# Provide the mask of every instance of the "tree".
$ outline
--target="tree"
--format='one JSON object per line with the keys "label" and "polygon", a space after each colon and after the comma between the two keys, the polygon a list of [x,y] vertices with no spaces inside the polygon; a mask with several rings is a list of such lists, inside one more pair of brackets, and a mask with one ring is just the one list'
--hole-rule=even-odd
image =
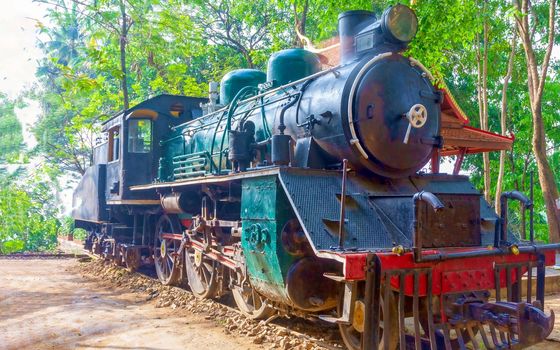
{"label": "tree", "polygon": [[18,157],[23,147],[23,141],[22,128],[20,122],[19,122],[15,113],[15,109],[19,102],[8,98],[7,95],[0,92],[0,162],[13,160]]}
{"label": "tree", "polygon": [[[508,59],[507,70],[503,80],[500,110],[500,122],[501,134],[505,136],[507,131],[507,94],[509,85],[513,72],[517,42],[517,34],[515,31],[511,43],[511,51]],[[498,214],[501,210],[500,198],[501,196],[505,169],[506,151],[500,151],[499,170],[496,185],[495,204],[494,206]]]}
{"label": "tree", "polygon": [[57,244],[57,231],[60,225],[56,216],[58,212],[53,193],[54,184],[45,169],[41,168],[30,174],[24,174],[22,170],[16,172],[10,175],[0,175],[0,255],[26,251],[42,251],[54,249]]}
{"label": "tree", "polygon": [[120,64],[122,76],[121,86],[123,94],[123,110],[127,111],[129,107],[129,101],[127,72],[126,53],[127,38],[128,32],[133,23],[131,19],[127,15],[127,13],[125,5],[124,0],[119,0],[119,6],[121,17],[120,21],[121,23],[119,34],[120,60]]}
{"label": "tree", "polygon": [[542,111],[542,99],[548,72],[555,36],[556,4],[556,0],[549,0],[548,5],[549,10],[548,21],[548,32],[544,57],[540,65],[540,73],[538,60],[535,50],[534,35],[538,22],[534,16],[531,0],[514,0],[517,12],[515,18],[520,39],[524,49],[527,69],[527,84],[533,125],[532,146],[537,166],[540,184],[544,197],[550,233],[550,241],[555,242],[560,242],[560,211],[556,203],[559,197],[558,189],[552,169],[547,158],[547,143]]}
{"label": "tree", "polygon": [[300,6],[300,1],[294,0],[293,3],[294,29],[296,33],[296,39],[293,46],[302,47],[306,46],[311,48],[313,45],[312,43],[306,35],[306,29],[307,19],[309,8],[309,0],[303,0]]}
{"label": "tree", "polygon": [[255,57],[258,51],[271,45],[270,35],[273,26],[278,23],[277,8],[268,1],[263,0],[247,2],[242,2],[231,0],[220,0],[218,1],[195,1],[193,21],[202,29],[203,38],[217,45],[224,45],[238,52],[244,57],[247,67],[254,68],[262,59]]}
{"label": "tree", "polygon": [[[479,117],[481,129],[488,130],[489,122],[489,114],[488,110],[489,106],[488,99],[488,62],[489,40],[488,7],[488,1],[484,0],[483,5],[481,10],[483,19],[483,26],[482,44],[481,46],[477,39],[477,58],[478,76],[477,93],[479,108]],[[487,202],[491,202],[491,189],[490,166],[490,156],[488,152],[484,152],[483,156],[484,197]]]}

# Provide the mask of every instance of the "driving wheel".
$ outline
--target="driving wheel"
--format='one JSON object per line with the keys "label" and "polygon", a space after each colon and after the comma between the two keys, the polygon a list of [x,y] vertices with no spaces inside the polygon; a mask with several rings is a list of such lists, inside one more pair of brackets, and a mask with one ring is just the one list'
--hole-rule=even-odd
{"label": "driving wheel", "polygon": [[161,216],[156,225],[156,229],[154,237],[154,260],[156,272],[161,283],[165,285],[173,285],[179,283],[180,273],[180,265],[181,261],[180,250],[181,243],[179,240],[166,238],[166,234],[180,234],[180,227],[176,217],[168,215]]}
{"label": "driving wheel", "polygon": [[[399,334],[397,304],[393,293],[389,293],[390,298],[389,303],[389,310],[385,310],[383,298],[385,294],[382,287],[380,295],[380,302],[381,308],[379,335],[379,349],[384,349],[385,337],[389,337],[389,350],[396,350],[399,344]],[[342,338],[346,346],[349,350],[361,350],[364,332],[365,312],[365,301],[362,294],[354,303],[354,308],[353,317],[350,324],[339,324],[339,329]],[[390,330],[385,332],[383,321],[383,316],[387,311],[390,316]],[[341,296],[338,309],[341,315],[343,301]]]}
{"label": "driving wheel", "polygon": [[232,290],[233,297],[240,311],[247,317],[251,319],[264,319],[268,318],[274,314],[274,309],[270,308],[265,302],[265,299],[252,288],[248,283],[244,283],[244,287],[235,286]]}
{"label": "driving wheel", "polygon": [[203,252],[192,247],[188,247],[185,251],[185,267],[189,286],[195,297],[200,299],[211,298],[216,295],[217,287],[217,268],[218,264],[203,253]]}

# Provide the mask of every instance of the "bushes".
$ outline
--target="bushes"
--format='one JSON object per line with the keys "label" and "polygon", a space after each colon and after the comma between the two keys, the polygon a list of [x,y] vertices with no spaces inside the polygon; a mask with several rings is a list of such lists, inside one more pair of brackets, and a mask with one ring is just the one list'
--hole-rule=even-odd
{"label": "bushes", "polygon": [[[53,250],[57,245],[57,233],[61,224],[56,216],[58,210],[52,190],[52,184],[48,181],[39,181],[34,175],[30,178],[19,172],[18,176],[7,177],[7,176],[0,177],[0,254],[30,251],[44,251]],[[23,178],[26,180],[16,181]]]}
{"label": "bushes", "polygon": [[61,226],[59,231],[59,235],[66,236],[72,233],[74,240],[84,241],[85,240],[87,236],[87,232],[83,229],[79,228],[75,228],[74,218],[67,216],[61,219]]}

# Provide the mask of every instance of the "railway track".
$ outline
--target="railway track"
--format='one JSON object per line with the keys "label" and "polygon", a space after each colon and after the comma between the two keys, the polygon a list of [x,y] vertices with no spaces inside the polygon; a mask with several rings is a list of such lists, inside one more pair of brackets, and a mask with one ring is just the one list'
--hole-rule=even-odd
{"label": "railway track", "polygon": [[[202,314],[215,319],[216,323],[223,324],[226,332],[251,337],[256,344],[271,344],[267,349],[321,349],[336,350],[345,349],[344,345],[337,327],[319,320],[309,320],[297,317],[280,316],[263,321],[253,321],[248,319],[236,308],[232,298],[226,298],[207,300],[196,299],[192,293],[186,289],[179,287],[161,285],[152,267],[145,267],[137,272],[131,273],[124,268],[115,266],[107,262],[102,263],[102,258],[86,252],[85,254],[93,260],[92,264],[96,264],[103,267],[108,272],[121,271],[122,280],[138,278],[152,286],[145,289],[132,288],[137,292],[149,291],[157,293],[153,299],[162,296],[156,303],[156,307],[167,307],[178,308],[179,305],[173,303],[174,298],[181,300],[181,296],[189,295],[187,310],[191,312]],[[555,335],[544,342],[529,349],[535,350],[560,348],[558,341]],[[160,290],[169,290],[172,292],[160,294]],[[216,310],[218,309],[226,310],[225,314]]]}
{"label": "railway track", "polygon": [[[122,268],[113,265],[96,256],[85,253],[81,254],[49,253],[47,254],[20,254],[0,257],[4,260],[67,260],[78,257],[83,264],[72,264],[72,276],[77,272],[92,282],[100,282],[101,288],[108,288],[119,293],[119,288],[123,294],[132,292],[137,295],[138,302],[148,301],[157,308],[163,308],[167,309],[166,313],[178,318],[192,319],[192,315],[208,320],[224,332],[226,336],[252,342],[265,349],[344,349],[336,328],[320,322],[314,322],[295,317],[289,318],[282,317],[259,322],[249,320],[236,309],[232,307],[233,301],[226,298],[215,300],[198,300],[189,291],[179,287],[162,286],[151,269],[147,267],[138,272],[131,273]],[[556,329],[547,342],[531,347],[531,350],[560,349],[557,338],[559,333]],[[557,311],[560,304],[559,294],[551,297],[548,305]]]}
{"label": "railway track", "polygon": [[80,254],[73,253],[59,252],[53,253],[21,253],[4,255],[0,255],[0,260],[4,260],[8,259],[12,260],[37,259],[72,259],[76,258],[80,259],[84,258],[91,257],[91,255],[85,252]]}

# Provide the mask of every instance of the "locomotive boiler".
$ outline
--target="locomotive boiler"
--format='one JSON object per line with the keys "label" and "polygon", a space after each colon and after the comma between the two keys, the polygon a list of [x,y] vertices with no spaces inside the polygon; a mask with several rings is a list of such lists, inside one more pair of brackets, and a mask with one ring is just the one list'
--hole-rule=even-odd
{"label": "locomotive boiler", "polygon": [[[267,72],[246,69],[229,72],[221,81],[219,94],[216,84],[210,84],[209,100],[169,96],[148,100],[105,123],[107,141],[95,149],[100,155],[76,191],[75,223],[91,232],[86,243],[95,252],[132,269],[152,260],[161,283],[173,284],[186,280],[195,296],[206,299],[231,292],[241,312],[256,320],[276,313],[315,317],[338,324],[345,343],[349,349],[464,348],[468,343],[489,348],[523,348],[545,339],[553,328],[554,316],[544,314],[544,267],[553,263],[556,245],[537,245],[533,239],[522,240],[507,228],[507,200],[516,200],[531,211],[531,200],[516,190],[503,194],[504,211],[498,216],[465,176],[421,172],[423,167],[438,155],[445,142],[441,132],[443,95],[422,63],[401,54],[416,34],[418,22],[413,10],[401,4],[390,7],[378,18],[370,11],[350,11],[339,15],[340,65],[324,69],[319,56],[303,49],[284,50],[270,57]],[[87,195],[96,199],[84,204]]]}

